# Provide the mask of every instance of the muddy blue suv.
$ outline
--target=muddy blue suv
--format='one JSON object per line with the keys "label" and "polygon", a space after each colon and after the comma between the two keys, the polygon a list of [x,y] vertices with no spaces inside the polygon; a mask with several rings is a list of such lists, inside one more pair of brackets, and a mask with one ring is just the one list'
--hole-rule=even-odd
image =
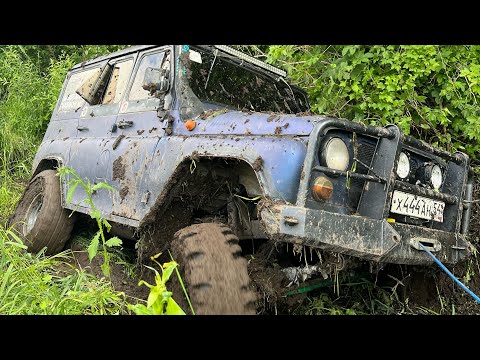
{"label": "muddy blue suv", "polygon": [[284,71],[229,47],[217,45],[136,46],[76,65],[68,73],[43,141],[34,160],[32,178],[16,209],[12,222],[24,238],[29,250],[36,252],[47,246],[47,254],[62,250],[71,233],[75,220],[92,210],[82,201],[86,194],[78,186],[69,204],[64,201],[69,190],[68,178],[59,181],[55,169],[64,166],[72,167],[80,177],[95,183],[106,182],[116,188],[116,192],[98,191],[92,196],[96,206],[113,226],[111,232],[138,242],[138,251],[170,249],[178,262],[197,313],[236,314],[254,314],[257,297],[251,283],[248,265],[243,255],[267,248],[265,259],[281,258],[282,270],[290,285],[317,276],[327,277],[358,262],[429,265],[433,261],[419,245],[424,245],[444,263],[454,264],[468,255],[470,246],[467,240],[472,192],[472,176],[467,155],[459,152],[449,153],[403,134],[397,126],[375,127],[327,116],[311,115],[306,93],[288,82]]}

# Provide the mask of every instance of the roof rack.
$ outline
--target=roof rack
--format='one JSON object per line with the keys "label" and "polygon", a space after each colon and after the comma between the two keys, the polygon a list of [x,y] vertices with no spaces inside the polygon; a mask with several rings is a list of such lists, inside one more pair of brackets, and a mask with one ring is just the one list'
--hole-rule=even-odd
{"label": "roof rack", "polygon": [[255,58],[235,49],[225,45],[212,45],[216,48],[239,58],[239,59],[244,60],[265,69],[278,75],[285,78],[288,75],[285,71],[275,67]]}

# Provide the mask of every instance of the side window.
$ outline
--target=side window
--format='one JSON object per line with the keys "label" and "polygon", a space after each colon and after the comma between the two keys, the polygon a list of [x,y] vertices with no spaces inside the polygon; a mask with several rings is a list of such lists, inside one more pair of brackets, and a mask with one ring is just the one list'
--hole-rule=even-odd
{"label": "side window", "polygon": [[167,60],[164,63],[165,52],[160,52],[158,53],[150,54],[143,57],[141,61],[132,86],[130,92],[128,100],[131,101],[149,99],[155,97],[153,92],[149,88],[144,88],[143,83],[145,75],[147,69],[157,69],[159,70],[163,67],[170,66]]}
{"label": "side window", "polygon": [[110,81],[106,89],[102,104],[113,104],[117,103],[121,100],[126,88],[129,79],[133,64],[133,60],[128,60],[115,64],[111,77]]}
{"label": "side window", "polygon": [[72,74],[69,79],[58,111],[60,112],[73,111],[83,106],[85,100],[81,96],[77,94],[76,90],[88,79],[95,73],[98,72],[99,68],[94,68],[88,70]]}
{"label": "side window", "polygon": [[80,83],[76,90],[76,94],[82,98],[90,105],[103,105],[119,103],[125,91],[131,72],[133,65],[133,59],[123,60],[113,64],[109,63],[98,69],[89,76],[84,77],[84,81]]}

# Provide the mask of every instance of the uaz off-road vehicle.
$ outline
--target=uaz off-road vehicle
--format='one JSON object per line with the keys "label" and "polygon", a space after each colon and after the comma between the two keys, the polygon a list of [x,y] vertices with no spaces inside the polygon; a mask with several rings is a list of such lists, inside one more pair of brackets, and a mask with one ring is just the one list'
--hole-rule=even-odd
{"label": "uaz off-road vehicle", "polygon": [[270,245],[269,252],[292,252],[305,256],[295,265],[283,270],[290,283],[296,283],[318,274],[325,277],[356,262],[411,264],[431,264],[432,260],[420,246],[424,245],[445,263],[454,264],[469,254],[469,245],[466,239],[469,224],[472,183],[468,157],[462,153],[448,153],[403,134],[397,126],[374,127],[330,117],[308,115],[309,105],[305,92],[287,82],[283,71],[226,46],[137,46],[76,65],[69,71],[44,138],[33,163],[33,176],[12,218],[32,252],[47,247],[48,254],[60,251],[69,237],[74,221],[70,210],[86,214],[91,210],[82,202],[86,194],[78,187],[69,205],[64,201],[69,189],[68,178],[60,182],[55,169],[62,166],[72,167],[79,176],[94,183],[104,181],[114,186],[118,192],[97,191],[92,198],[104,217],[113,224],[112,232],[140,242],[139,250],[145,251],[149,246],[172,250],[174,258],[178,261],[192,301],[198,313],[255,313],[256,297],[250,286],[247,262],[241,255],[261,245]]}

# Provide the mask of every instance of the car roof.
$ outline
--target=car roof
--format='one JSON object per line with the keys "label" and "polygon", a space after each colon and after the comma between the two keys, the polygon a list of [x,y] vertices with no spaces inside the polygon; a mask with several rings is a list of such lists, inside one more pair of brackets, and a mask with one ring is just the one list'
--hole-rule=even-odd
{"label": "car roof", "polygon": [[77,69],[81,67],[99,62],[101,62],[108,59],[117,57],[145,50],[159,46],[160,45],[140,45],[136,46],[132,46],[121,50],[91,59],[75,65],[69,70],[72,70]]}
{"label": "car roof", "polygon": [[[97,57],[77,64],[72,67],[70,71],[78,69],[90,65],[103,62],[103,61],[133,53],[146,50],[153,48],[163,46],[161,45],[136,45],[138,46],[133,46],[108,54]],[[239,56],[238,54],[242,54],[242,56],[247,58],[251,58],[251,60],[246,60],[256,67],[260,68],[268,73],[272,76],[274,74],[279,75],[285,79],[287,75],[283,69],[277,68],[271,65],[258,60],[251,57],[250,56],[232,48],[226,49],[224,48],[229,48],[228,46],[218,45],[203,45],[204,48],[215,47],[234,55]],[[304,89],[298,88],[302,90]]]}

